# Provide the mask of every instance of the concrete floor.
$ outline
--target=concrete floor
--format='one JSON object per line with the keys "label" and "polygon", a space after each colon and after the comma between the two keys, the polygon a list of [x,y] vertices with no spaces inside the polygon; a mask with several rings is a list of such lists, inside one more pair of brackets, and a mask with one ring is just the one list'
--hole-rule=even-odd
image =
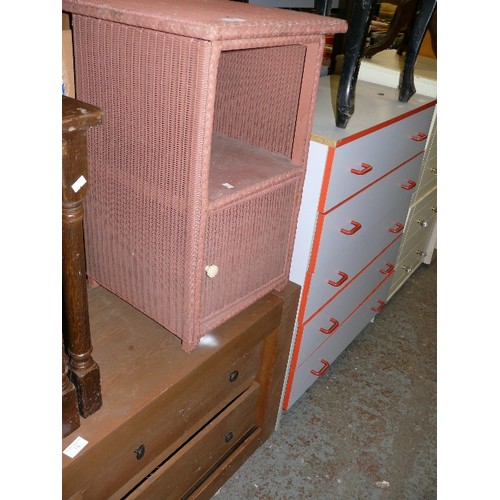
{"label": "concrete floor", "polygon": [[429,266],[421,265],[389,302],[374,322],[366,327],[323,376],[282,417],[279,428],[214,496],[214,500],[267,499],[362,500],[366,499],[423,500],[436,498],[437,467],[436,448],[436,376],[437,256]]}

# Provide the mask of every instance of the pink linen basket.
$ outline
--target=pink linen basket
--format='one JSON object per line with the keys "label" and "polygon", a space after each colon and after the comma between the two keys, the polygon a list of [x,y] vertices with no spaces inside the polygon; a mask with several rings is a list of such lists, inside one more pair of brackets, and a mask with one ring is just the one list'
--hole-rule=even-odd
{"label": "pink linen basket", "polygon": [[63,10],[72,12],[77,98],[104,110],[104,125],[89,132],[89,164],[90,186],[85,207],[85,239],[88,276],[158,322],[182,340],[183,350],[192,351],[202,336],[272,290],[281,288],[287,283],[310,136],[311,124],[324,45],[324,34],[346,31],[345,21],[308,14],[261,7],[224,0],[159,2],[152,0],[63,0]]}

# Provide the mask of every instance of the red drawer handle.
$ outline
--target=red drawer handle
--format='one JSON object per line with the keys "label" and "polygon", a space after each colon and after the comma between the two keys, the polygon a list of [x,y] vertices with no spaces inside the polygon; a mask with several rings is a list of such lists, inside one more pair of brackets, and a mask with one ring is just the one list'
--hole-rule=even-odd
{"label": "red drawer handle", "polygon": [[341,279],[336,282],[332,280],[328,280],[328,284],[332,286],[337,287],[341,285],[343,283],[348,279],[348,275],[345,273],[339,271],[338,273],[341,277]]}
{"label": "red drawer handle", "polygon": [[351,223],[354,227],[353,228],[349,230],[341,228],[340,231],[342,233],[348,235],[352,235],[358,231],[362,226],[360,223],[354,220],[352,220]]}
{"label": "red drawer handle", "polygon": [[402,231],[404,227],[404,225],[400,223],[395,223],[396,228],[392,228],[392,227],[387,230],[392,233],[398,233]]}
{"label": "red drawer handle", "polygon": [[380,304],[379,307],[371,307],[371,310],[375,312],[379,312],[384,308],[385,304],[385,302],[381,300],[377,300],[378,303]]}
{"label": "red drawer handle", "polygon": [[416,182],[412,180],[407,180],[408,184],[401,184],[401,188],[406,189],[404,190],[409,190],[413,189],[416,185]]}
{"label": "red drawer handle", "polygon": [[361,169],[351,169],[351,171],[353,174],[360,175],[364,175],[372,170],[373,167],[370,165],[365,163],[361,163]]}
{"label": "red drawer handle", "polygon": [[318,329],[321,330],[319,331],[325,334],[330,334],[334,332],[338,327],[340,322],[333,318],[330,318],[330,322],[332,322],[332,326],[328,329],[322,328]]}
{"label": "red drawer handle", "polygon": [[415,142],[420,142],[426,139],[427,137],[427,135],[423,133],[418,133],[417,135],[413,136],[412,135],[412,140],[417,141]]}
{"label": "red drawer handle", "polygon": [[330,365],[329,364],[327,360],[321,359],[321,363],[324,365],[322,369],[320,371],[310,370],[310,372],[314,375],[319,377],[319,376],[323,375]]}
{"label": "red drawer handle", "polygon": [[387,269],[379,269],[379,271],[383,274],[391,274],[394,270],[394,265],[390,263],[386,263]]}

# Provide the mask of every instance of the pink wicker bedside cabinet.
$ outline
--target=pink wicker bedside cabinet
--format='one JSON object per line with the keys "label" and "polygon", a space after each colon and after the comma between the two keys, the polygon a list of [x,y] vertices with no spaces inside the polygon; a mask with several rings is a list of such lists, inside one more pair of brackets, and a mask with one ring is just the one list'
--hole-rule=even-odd
{"label": "pink wicker bedside cabinet", "polygon": [[182,340],[183,350],[191,351],[202,336],[275,288],[279,290],[287,283],[307,155],[325,34],[347,31],[344,20],[223,0],[63,0],[63,10],[72,13],[77,98],[103,109],[106,117],[101,128],[89,131],[89,173],[91,181],[86,203],[85,238],[88,276],[161,324]]}

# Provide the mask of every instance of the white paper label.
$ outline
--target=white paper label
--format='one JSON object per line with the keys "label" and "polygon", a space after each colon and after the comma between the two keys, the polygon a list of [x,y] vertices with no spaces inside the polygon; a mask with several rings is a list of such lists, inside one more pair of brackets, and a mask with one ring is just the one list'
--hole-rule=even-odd
{"label": "white paper label", "polygon": [[75,193],[79,191],[86,183],[87,181],[83,175],[82,175],[73,183],[71,187]]}
{"label": "white paper label", "polygon": [[71,458],[74,458],[88,443],[88,441],[79,436],[62,452],[66,455]]}

